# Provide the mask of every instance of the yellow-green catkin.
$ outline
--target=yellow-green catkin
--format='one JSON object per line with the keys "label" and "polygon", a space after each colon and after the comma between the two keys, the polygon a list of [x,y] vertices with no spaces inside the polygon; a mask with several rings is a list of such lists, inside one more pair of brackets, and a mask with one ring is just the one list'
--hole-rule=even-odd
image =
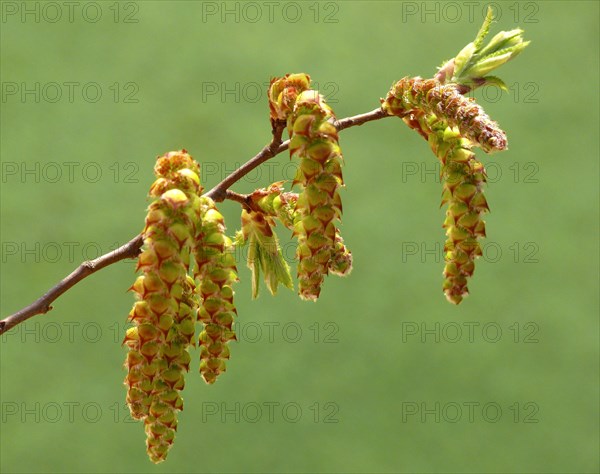
{"label": "yellow-green catkin", "polygon": [[468,293],[468,280],[473,274],[475,267],[475,260],[483,254],[479,240],[486,236],[485,223],[482,217],[489,209],[483,190],[486,179],[486,174],[483,164],[477,160],[472,150],[473,143],[462,136],[456,127],[450,127],[448,123],[432,114],[417,112],[405,118],[405,122],[426,137],[434,153],[442,163],[441,176],[443,185],[442,196],[442,205],[447,205],[446,216],[443,226],[446,231],[447,238],[444,249],[445,259],[443,290],[448,301],[458,305]]}
{"label": "yellow-green catkin", "polygon": [[200,354],[200,372],[207,383],[211,384],[215,382],[219,374],[226,370],[226,361],[230,356],[229,341],[236,339],[233,327],[234,319],[237,313],[233,300],[234,294],[232,286],[238,279],[234,255],[234,248],[231,239],[225,235],[224,219],[217,209],[214,202],[209,197],[201,197],[201,204],[202,227],[199,233],[194,255],[196,264],[195,277],[198,287],[198,292],[201,299],[198,315],[198,320],[204,324],[204,329],[199,336]]}
{"label": "yellow-green catkin", "polygon": [[506,135],[495,122],[491,120],[474,100],[461,95],[456,83],[442,84],[434,79],[423,80],[418,78],[404,78],[394,84],[386,98],[382,100],[382,107],[388,114],[400,117],[412,128],[418,131],[429,143],[442,165],[442,180],[443,184],[442,203],[448,206],[443,226],[446,231],[445,262],[443,290],[448,300],[458,305],[468,293],[468,280],[474,272],[475,261],[482,253],[479,239],[485,236],[485,223],[482,217],[489,209],[483,191],[486,175],[484,167],[476,158],[472,149],[479,145],[486,153],[507,149]]}
{"label": "yellow-green catkin", "polygon": [[299,159],[299,168],[294,183],[300,186],[301,190],[296,203],[295,212],[294,232],[298,239],[297,248],[299,296],[304,299],[314,301],[318,298],[324,278],[330,270],[330,263],[336,251],[336,239],[337,229],[334,221],[341,219],[342,207],[339,190],[343,185],[341,166],[343,158],[338,142],[338,133],[334,123],[336,116],[320,94],[313,90],[306,90],[296,97],[293,113],[288,116],[288,131],[290,135],[290,155]]}
{"label": "yellow-green catkin", "polygon": [[194,283],[187,275],[190,259],[190,252],[199,214],[199,197],[201,193],[198,165],[184,149],[159,157],[155,166],[156,179],[150,190],[151,203],[149,207],[143,232],[144,246],[138,258],[137,269],[142,272],[132,287],[137,299],[129,315],[129,320],[135,325],[127,331],[124,342],[129,349],[125,365],[128,370],[125,382],[128,389],[127,400],[133,418],[144,420],[148,455],[153,462],[158,463],[165,459],[174,439],[177,426],[177,412],[183,409],[183,401],[179,392],[184,388],[184,373],[189,369],[190,357],[188,349],[193,343],[197,305],[194,295]]}
{"label": "yellow-green catkin", "polygon": [[480,106],[471,98],[464,97],[455,83],[443,84],[433,78],[425,80],[419,77],[410,78],[405,77],[393,85],[386,98],[381,100],[383,109],[390,115],[395,115],[402,118],[415,110],[421,110],[426,114],[433,114],[437,117],[444,120],[452,127],[457,127],[463,137],[480,146],[486,153],[507,149],[507,140],[505,132],[499,128],[498,124],[490,119]]}

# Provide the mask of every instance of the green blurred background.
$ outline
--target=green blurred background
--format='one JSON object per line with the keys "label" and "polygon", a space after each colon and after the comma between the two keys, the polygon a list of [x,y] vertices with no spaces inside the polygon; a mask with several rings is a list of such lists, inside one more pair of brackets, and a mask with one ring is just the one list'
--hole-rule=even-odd
{"label": "green blurred background", "polygon": [[[498,71],[511,90],[501,98],[491,88],[475,94],[488,112],[508,132],[510,151],[482,158],[490,173],[488,231],[485,258],[479,260],[470,295],[458,308],[447,303],[441,292],[443,230],[434,158],[423,140],[395,118],[344,131],[340,138],[346,159],[343,234],[355,257],[354,273],[347,279],[328,278],[318,304],[305,303],[285,289],[274,299],[266,291],[252,303],[248,269],[240,262],[241,283],[236,287],[241,341],[234,344],[228,372],[213,387],[203,384],[195,366],[188,377],[177,439],[166,463],[154,467],[145,456],[143,425],[126,419],[122,337],[132,298],[133,262],[121,262],[90,277],[59,299],[50,315],[35,317],[1,340],[1,472],[598,472],[598,2],[497,2],[501,16],[492,33],[521,26],[533,43],[521,56]],[[431,76],[437,66],[472,40],[482,20],[484,7],[466,2],[305,2],[245,3],[151,1],[78,3],[2,2],[1,51],[2,266],[0,315],[5,316],[31,302],[86,258],[93,258],[132,238],[141,229],[155,156],[184,146],[204,166],[203,181],[209,188],[269,140],[268,107],[262,86],[271,76],[304,71],[323,89],[340,118],[374,109],[393,81],[407,75]],[[233,187],[242,193],[294,175],[286,153]],[[239,225],[239,205],[229,202],[221,206],[232,233]]]}

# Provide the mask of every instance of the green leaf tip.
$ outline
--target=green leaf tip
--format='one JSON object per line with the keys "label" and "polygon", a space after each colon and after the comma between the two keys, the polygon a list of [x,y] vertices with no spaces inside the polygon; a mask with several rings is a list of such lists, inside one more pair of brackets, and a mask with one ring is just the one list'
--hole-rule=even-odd
{"label": "green leaf tip", "polygon": [[485,19],[474,41],[474,46],[475,44],[476,49],[479,49],[483,43],[484,40],[488,33],[492,22],[494,18],[492,6],[488,6],[488,10],[487,10]]}
{"label": "green leaf tip", "polygon": [[497,76],[486,76],[491,72],[517,56],[529,45],[531,41],[524,41],[523,36],[524,30],[517,28],[512,30],[498,32],[484,47],[484,41],[488,34],[494,18],[493,9],[489,7],[483,23],[474,41],[468,44],[452,59],[444,63],[435,77],[442,83],[456,83],[465,92],[486,85],[494,85],[506,90],[504,83]]}

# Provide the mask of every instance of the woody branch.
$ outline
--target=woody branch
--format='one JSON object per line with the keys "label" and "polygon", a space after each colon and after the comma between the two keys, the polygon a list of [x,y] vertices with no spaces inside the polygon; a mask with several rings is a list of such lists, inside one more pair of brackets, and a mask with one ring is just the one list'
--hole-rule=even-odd
{"label": "woody branch", "polygon": [[[122,246],[93,260],[83,262],[70,274],[63,279],[42,296],[29,305],[0,321],[0,335],[8,331],[36,315],[44,314],[53,309],[52,304],[56,299],[82,280],[94,273],[121,260],[137,258],[143,243],[142,235],[139,234]],[[229,175],[204,195],[219,203],[226,199],[238,202],[243,205],[248,205],[248,196],[230,191],[229,188],[261,164],[273,158],[289,148],[289,140],[283,141],[281,137],[286,124],[279,122],[274,122],[272,130],[272,140],[253,157]],[[334,123],[339,131],[390,116],[380,107],[369,112],[338,120]]]}

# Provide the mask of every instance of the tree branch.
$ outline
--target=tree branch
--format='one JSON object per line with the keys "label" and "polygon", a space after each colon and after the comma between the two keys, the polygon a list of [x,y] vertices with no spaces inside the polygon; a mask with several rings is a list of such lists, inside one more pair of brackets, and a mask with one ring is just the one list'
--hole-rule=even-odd
{"label": "tree branch", "polygon": [[241,194],[234,192],[230,190],[226,190],[225,193],[225,199],[231,200],[240,203],[244,207],[248,209],[250,206],[250,195],[248,194]]}
{"label": "tree branch", "polygon": [[272,131],[273,137],[270,143],[264,147],[260,152],[239,168],[226,177],[226,178],[204,195],[211,198],[216,202],[222,202],[226,197],[226,192],[229,187],[258,166],[273,157],[280,153],[288,147],[281,148],[282,140],[282,134],[285,127],[285,122],[279,121],[273,123],[273,127]]}
{"label": "tree branch", "polygon": [[6,318],[0,322],[0,335],[17,325],[38,314],[44,314],[52,309],[51,303],[68,290],[80,281],[99,270],[119,261],[128,258],[136,258],[143,243],[141,233],[127,243],[115,250],[90,261],[85,261],[74,271],[37,300],[28,306]]}
{"label": "tree branch", "polygon": [[[53,309],[51,305],[57,298],[83,279],[97,271],[121,260],[137,257],[143,244],[142,235],[139,234],[127,243],[115,250],[90,261],[85,261],[75,270],[33,303],[17,312],[0,321],[0,336],[17,325],[38,314],[44,314]],[[285,128],[285,122],[273,122],[272,139],[261,151],[205,194],[217,202],[229,199],[248,206],[248,195],[239,194],[227,189],[261,164],[288,149],[290,140],[282,141],[282,135]],[[335,126],[339,131],[375,120],[381,119],[389,116],[380,107],[369,112],[335,121]]]}
{"label": "tree branch", "polygon": [[338,131],[355,126],[359,126],[370,121],[377,120],[390,116],[380,107],[369,112],[346,118],[336,121],[335,125]]}

